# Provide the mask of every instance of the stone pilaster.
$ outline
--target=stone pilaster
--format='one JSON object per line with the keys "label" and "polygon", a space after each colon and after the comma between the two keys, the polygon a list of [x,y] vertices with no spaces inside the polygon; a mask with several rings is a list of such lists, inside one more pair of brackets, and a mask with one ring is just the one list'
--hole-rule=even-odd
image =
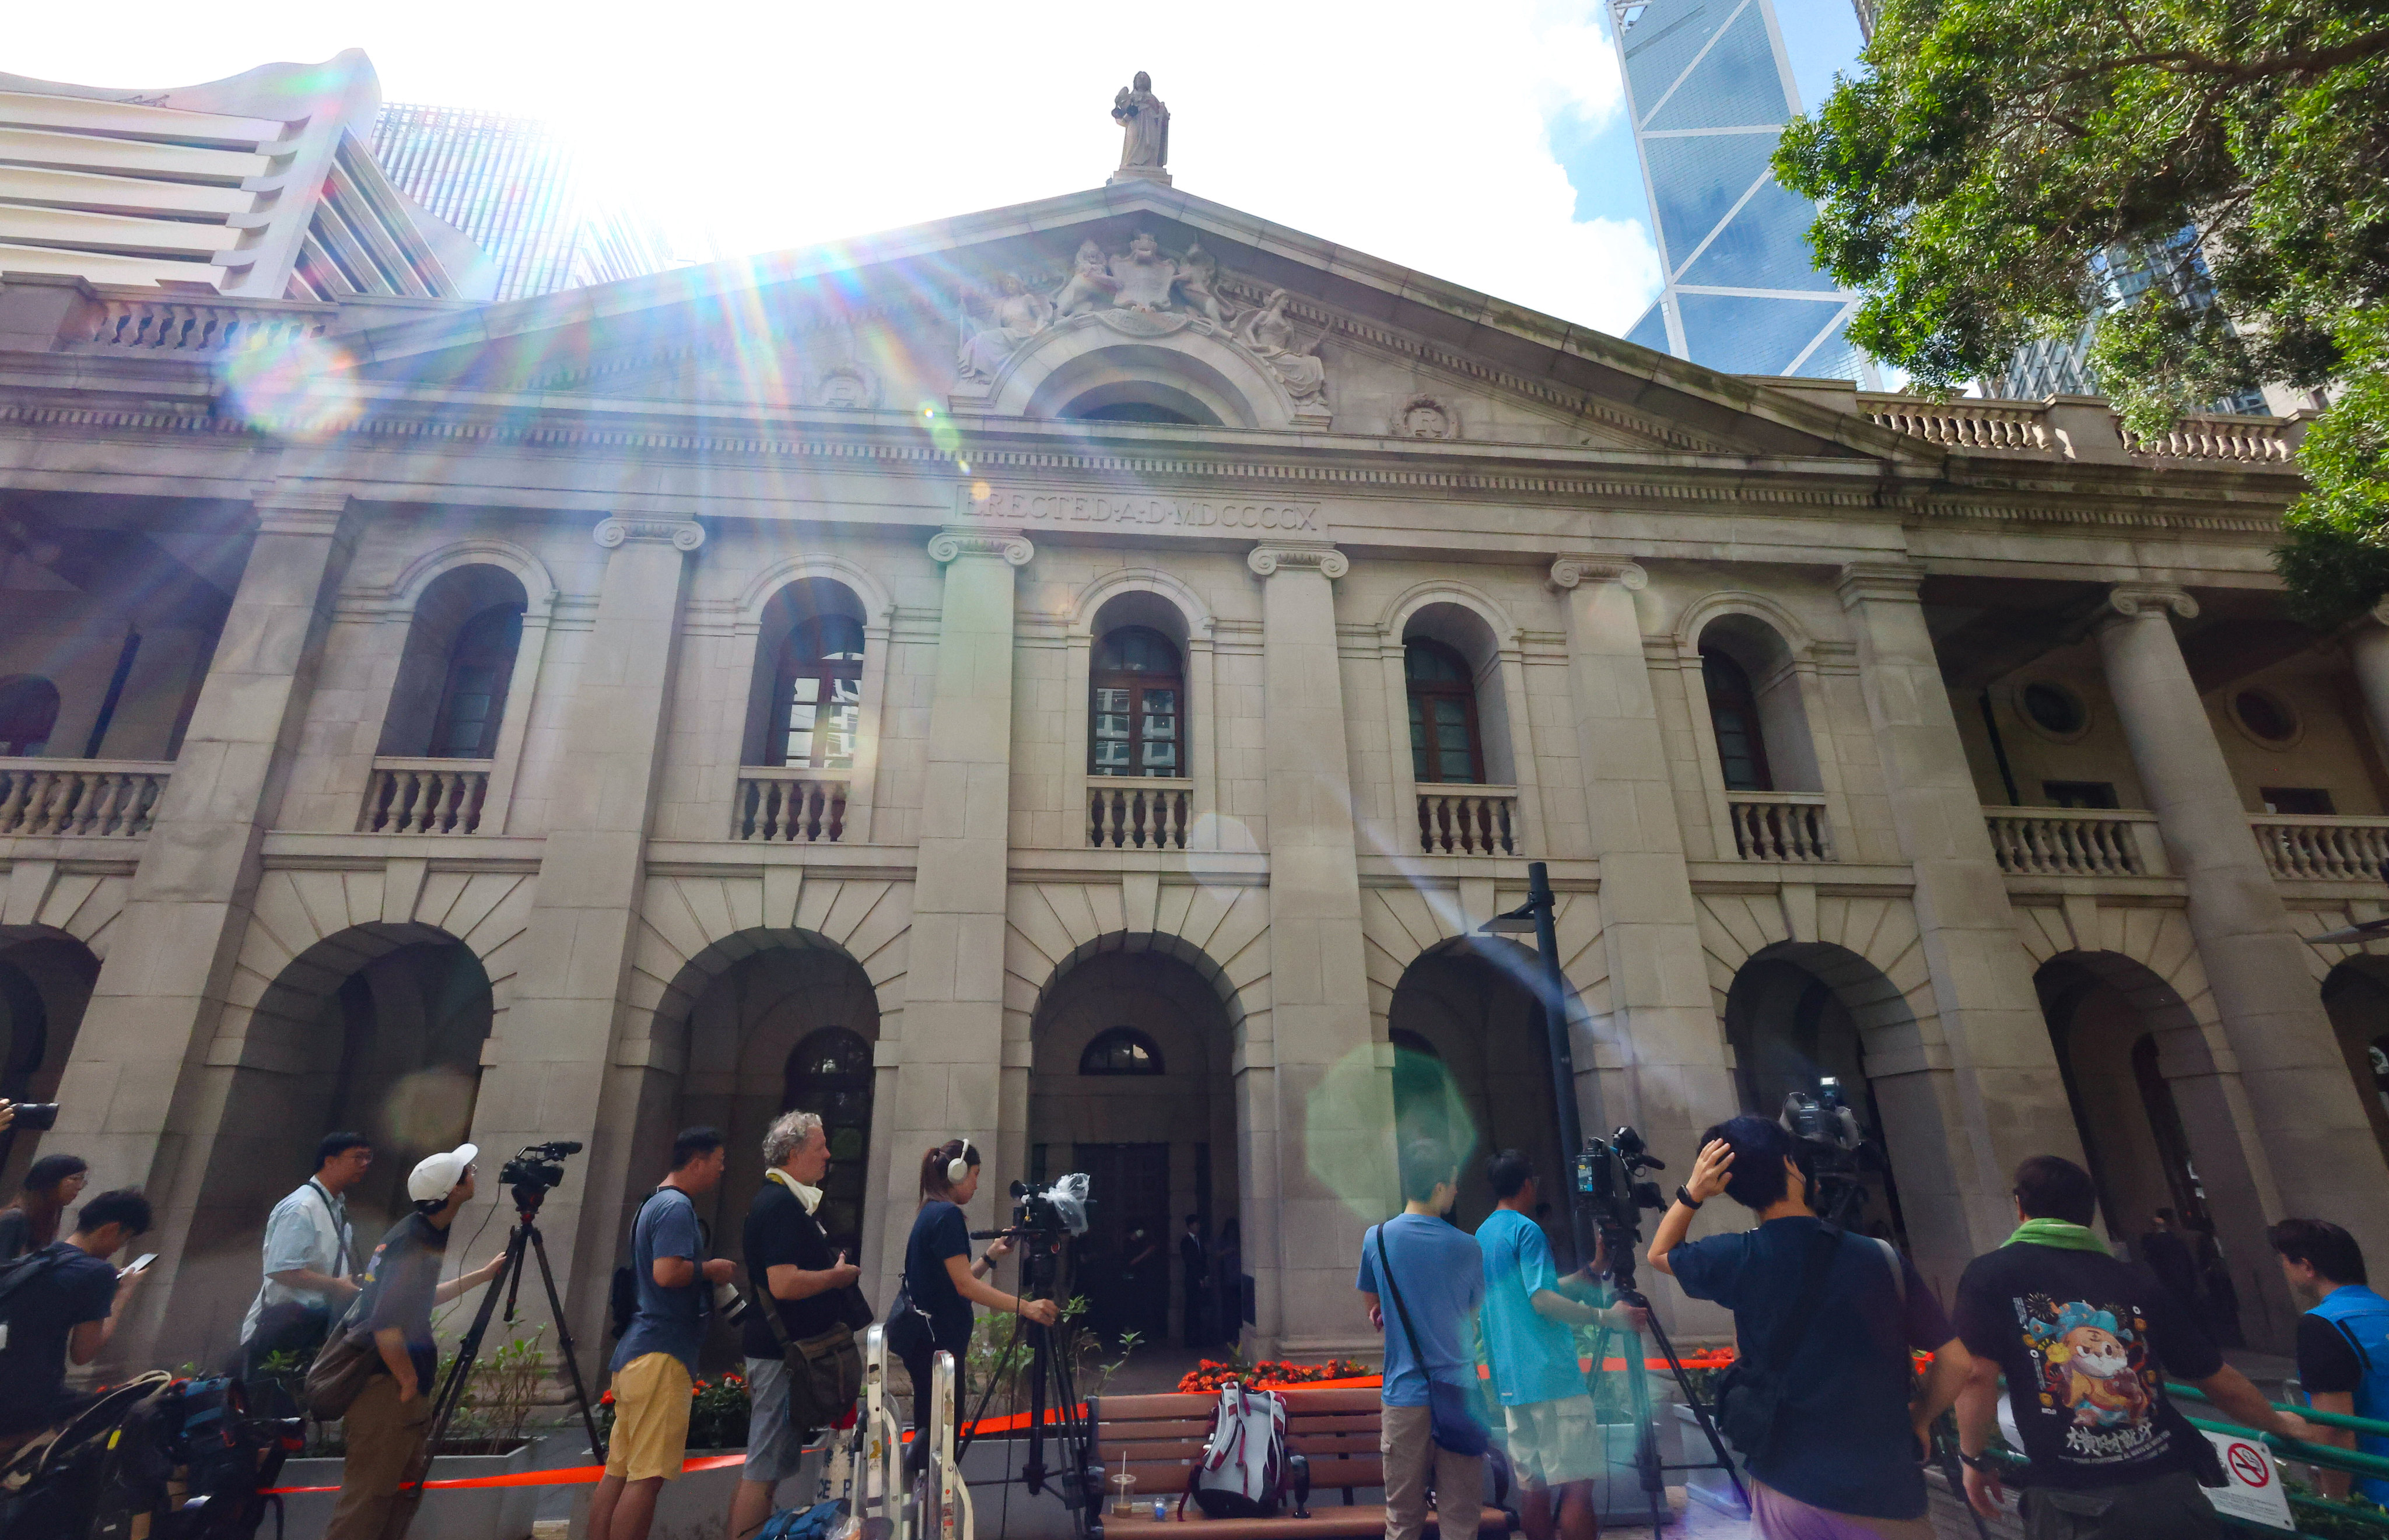
{"label": "stone pilaster", "polygon": [[1588,1133],[1630,1121],[1671,1161],[1688,1153],[1697,1131],[1739,1111],[1710,988],[1676,804],[1644,650],[1637,598],[1649,580],[1642,566],[1618,557],[1571,554],[1555,560],[1549,578],[1562,603],[1568,645],[1572,706],[1591,837],[1601,864],[1600,910],[1611,995],[1611,1017],[1589,1023],[1592,1041],[1575,1044],[1579,1116]]}
{"label": "stone pilaster", "polygon": [[601,1369],[607,1341],[598,1330],[623,1217],[624,1193],[652,1186],[663,1150],[632,1146],[644,1104],[671,1092],[670,1046],[642,1042],[624,1055],[623,1014],[645,879],[645,852],[672,681],[686,563],[706,535],[693,521],[606,518],[591,535],[608,553],[592,630],[582,649],[566,722],[548,829],[513,1003],[486,1048],[472,1136],[481,1150],[482,1201],[504,1201],[498,1166],[526,1142],[569,1138],[588,1145],[585,1165],[548,1199],[542,1224],[588,1372]]}
{"label": "stone pilaster", "polygon": [[294,751],[336,593],[353,547],[348,494],[284,483],[256,503],[257,532],[171,775],[57,1092],[62,1111],[50,1148],[70,1149],[92,1163],[92,1190],[137,1183],[157,1200],[161,1226],[150,1242],[161,1259],[141,1299],[136,1336],[121,1350],[134,1355],[174,1300],[196,1215],[235,1069],[208,1062],[262,872],[261,851]]}
{"label": "stone pilaster", "polygon": [[2389,599],[2384,599],[2370,610],[2368,623],[2360,623],[2348,638],[2350,656],[2377,748],[2389,758]]}
{"label": "stone pilaster", "polygon": [[1383,1213],[1399,1204],[1392,1172],[1391,1050],[1373,1041],[1361,922],[1356,839],[1333,584],[1348,571],[1348,559],[1333,546],[1270,543],[1255,547],[1246,564],[1263,581],[1265,753],[1270,881],[1271,1002],[1269,1041],[1248,1039],[1235,1068],[1246,1147],[1239,1153],[1251,1211],[1243,1221],[1248,1266],[1256,1278],[1258,1334],[1272,1351],[1348,1348],[1367,1333],[1350,1306],[1349,1282],[1364,1225],[1358,1212]]}
{"label": "stone pilaster", "polygon": [[[929,718],[912,929],[908,943],[905,1002],[897,1041],[881,1043],[882,1062],[896,1058],[896,1104],[875,1109],[891,1141],[885,1202],[891,1215],[909,1214],[915,1200],[918,1154],[933,1144],[959,1136],[976,1141],[988,1162],[973,1217],[976,1226],[993,1218],[1008,1180],[1027,1174],[1027,1150],[998,1147],[1002,1095],[1015,1091],[1025,1124],[1027,1065],[1003,1068],[1003,997],[1009,829],[1016,572],[1035,555],[1031,542],[1015,532],[961,529],[938,533],[926,549],[946,570]],[[882,1276],[897,1276],[908,1226],[886,1225]]]}
{"label": "stone pilaster", "polygon": [[2175,1082],[2194,1141],[2234,1139],[2246,1162],[2256,1214],[2217,1205],[2218,1234],[2240,1278],[2258,1279],[2274,1342],[2285,1340],[2293,1308],[2279,1292],[2257,1224],[2291,1214],[2322,1215],[2343,1224],[2375,1255],[2389,1252],[2389,1176],[2307,966],[2306,953],[2258,847],[2240,790],[2218,745],[2172,627],[2172,617],[2195,617],[2197,603],[2179,588],[2121,583],[2108,596],[2113,614],[2098,632],[2110,694],[2174,870],[2188,890],[2188,916],[2227,1041],[2212,1047],[2217,1083]]}
{"label": "stone pilaster", "polygon": [[1968,1257],[1998,1245],[2014,1227],[2010,1193],[2014,1165],[2034,1153],[2083,1159],[2059,1070],[1919,598],[1922,570],[1903,563],[1861,563],[1845,567],[1838,589],[1859,641],[1862,682],[1897,838],[1914,876],[1913,907],[1934,996],[1935,1014],[1909,1032],[1862,1027],[1869,1075],[1897,1161],[1902,1203],[1922,1268],[1938,1284],[1950,1287]]}

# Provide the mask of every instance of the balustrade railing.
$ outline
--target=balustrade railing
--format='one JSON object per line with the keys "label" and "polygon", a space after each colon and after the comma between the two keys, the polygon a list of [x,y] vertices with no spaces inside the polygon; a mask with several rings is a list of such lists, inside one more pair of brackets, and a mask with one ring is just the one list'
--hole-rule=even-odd
{"label": "balustrade railing", "polygon": [[360,833],[411,834],[468,834],[478,833],[492,765],[487,759],[376,758],[358,827]]}
{"label": "balustrade railing", "polygon": [[149,831],[155,808],[172,769],[172,763],[0,757],[0,837],[38,836],[138,837]]}
{"label": "balustrade railing", "polygon": [[104,302],[102,317],[94,335],[79,346],[87,350],[214,355],[275,343],[290,343],[322,334],[338,311],[333,306],[300,306],[110,296]]}
{"label": "balustrade railing", "polygon": [[2389,818],[2323,818],[2285,815],[2262,815],[2252,818],[2252,826],[2269,870],[2276,878],[2381,882],[2383,861],[2389,861]]}
{"label": "balustrade railing", "polygon": [[2018,875],[2063,876],[2143,876],[2165,874],[2153,814],[2145,811],[2054,808],[1985,808],[1984,812],[1997,859],[2003,872]]}
{"label": "balustrade railing", "polygon": [[1088,783],[1088,844],[1096,848],[1184,849],[1192,813],[1193,783],[1189,780],[1120,777],[1090,777]]}
{"label": "balustrade railing", "polygon": [[1875,424],[1935,443],[1976,448],[2041,451],[2058,447],[2039,403],[1995,403],[1974,398],[1937,401],[1919,397],[1870,393],[1859,396],[1859,409]]}
{"label": "balustrade railing", "polygon": [[839,843],[845,832],[850,783],[845,776],[806,769],[773,769],[747,767],[740,770],[734,813],[733,840],[774,843]]}
{"label": "balustrade railing", "polygon": [[2127,453],[2135,456],[2288,465],[2296,459],[2290,430],[2293,426],[2293,419],[2219,415],[2183,417],[2166,433],[2145,439],[2136,436],[2117,418],[2117,429]]}
{"label": "balustrade railing", "polygon": [[1517,793],[1514,787],[1473,785],[1460,786],[1443,785],[1419,788],[1417,812],[1422,850],[1430,854],[1470,855],[1518,855]]}
{"label": "balustrade railing", "polygon": [[1744,860],[1798,863],[1834,861],[1822,793],[1729,792],[1728,807],[1737,854]]}

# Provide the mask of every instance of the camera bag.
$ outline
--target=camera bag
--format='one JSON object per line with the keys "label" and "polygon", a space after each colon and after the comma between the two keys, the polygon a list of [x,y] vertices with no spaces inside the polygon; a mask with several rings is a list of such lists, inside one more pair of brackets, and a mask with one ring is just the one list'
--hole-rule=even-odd
{"label": "camera bag", "polygon": [[1721,1374],[1718,1382],[1717,1420],[1719,1432],[1747,1460],[1761,1457],[1776,1428],[1787,1386],[1785,1371],[1814,1318],[1843,1234],[1839,1228],[1826,1223],[1818,1233],[1805,1263],[1802,1288],[1791,1313],[1784,1318],[1763,1364],[1741,1357]]}
{"label": "camera bag", "polygon": [[342,1418],[383,1365],[373,1330],[350,1326],[350,1317],[345,1317],[326,1340],[311,1362],[300,1390],[299,1399],[308,1413],[322,1421]]}
{"label": "camera bag", "polygon": [[792,1340],[776,1301],[768,1295],[768,1279],[749,1279],[754,1293],[749,1306],[760,1312],[782,1355],[788,1384],[786,1409],[789,1425],[801,1435],[837,1425],[862,1394],[862,1357],[854,1339],[854,1329],[842,1323],[829,1330],[803,1340]]}

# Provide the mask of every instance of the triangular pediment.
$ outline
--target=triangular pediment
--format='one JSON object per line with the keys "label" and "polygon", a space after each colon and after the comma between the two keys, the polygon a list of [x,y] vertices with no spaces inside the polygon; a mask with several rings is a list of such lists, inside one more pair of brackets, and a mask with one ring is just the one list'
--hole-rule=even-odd
{"label": "triangular pediment", "polygon": [[[1081,415],[1108,390],[1152,418],[1361,439],[1708,456],[1878,458],[1909,456],[1919,447],[1795,386],[1724,375],[1150,183],[1135,182],[765,258],[730,261],[488,307],[365,334],[368,375],[394,382],[736,412],[951,413],[994,429],[1005,416]],[[1131,376],[1148,362],[1159,372],[1143,407]]]}

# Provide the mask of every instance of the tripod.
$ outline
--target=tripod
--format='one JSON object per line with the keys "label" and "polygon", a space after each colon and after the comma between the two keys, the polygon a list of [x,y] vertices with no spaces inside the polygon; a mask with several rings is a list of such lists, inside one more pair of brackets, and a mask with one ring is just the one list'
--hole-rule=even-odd
{"label": "tripod", "polygon": [[[1074,1512],[1079,1534],[1086,1540],[1101,1540],[1100,1491],[1090,1478],[1095,1439],[1076,1391],[1074,1367],[1067,1354],[1056,1350],[1054,1338],[1066,1326],[1046,1327],[1017,1317],[1001,1361],[1006,1361],[1024,1330],[1029,1345],[1028,1449],[1022,1470],[1023,1484],[1031,1495],[1044,1492],[1050,1475],[1064,1506]],[[1050,1297],[1059,1262],[1056,1236],[1032,1228],[974,1233],[974,1239],[1017,1238],[1022,1241],[1022,1298]],[[996,1385],[990,1378],[956,1456],[957,1465],[977,1434]],[[1047,1406],[1057,1408],[1054,1438],[1061,1453],[1059,1470],[1049,1467],[1045,1459]]]}
{"label": "tripod", "polygon": [[[574,1399],[589,1438],[593,1456],[602,1462],[607,1453],[606,1441],[599,1433],[581,1374],[565,1312],[536,1217],[549,1188],[540,1182],[517,1182],[510,1189],[518,1218],[510,1233],[503,1266],[487,1288],[471,1327],[459,1344],[456,1360],[434,1398],[427,1455],[437,1449],[457,1409],[503,1290],[509,1324],[515,1319],[526,1254],[534,1254],[556,1328],[558,1350],[567,1369]],[[415,1484],[419,1493],[429,1469],[428,1457]]]}

